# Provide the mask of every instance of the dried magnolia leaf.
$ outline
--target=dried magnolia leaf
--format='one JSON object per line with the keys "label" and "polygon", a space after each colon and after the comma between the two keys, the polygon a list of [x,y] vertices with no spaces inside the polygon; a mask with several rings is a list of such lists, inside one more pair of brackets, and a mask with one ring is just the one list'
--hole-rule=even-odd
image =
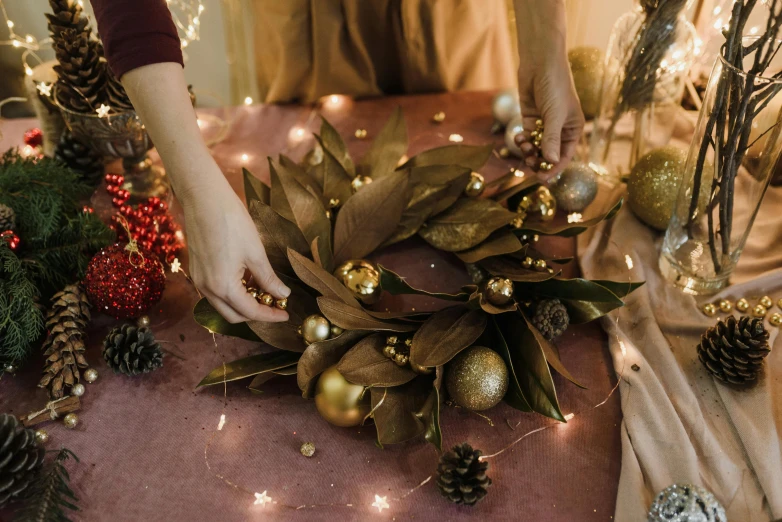
{"label": "dried magnolia leaf", "polygon": [[232,337],[236,337],[250,341],[259,342],[260,338],[250,329],[246,323],[242,323],[232,324],[225,320],[212,306],[206,298],[201,298],[195,306],[193,311],[193,315],[196,322],[211,332]]}
{"label": "dried magnolia leaf", "polygon": [[356,169],[345,144],[339,133],[336,130],[325,118],[322,118],[319,140],[324,151],[328,151],[343,168],[346,173],[352,177],[356,175]]}
{"label": "dried magnolia leaf", "polygon": [[505,254],[513,253],[523,249],[521,241],[508,229],[503,229],[495,232],[484,241],[471,249],[455,253],[464,263],[474,263],[493,256],[499,256]]}
{"label": "dried magnolia leaf", "polygon": [[[336,199],[342,204],[348,201],[352,194],[352,190],[351,185],[352,177],[332,154],[322,145],[324,150],[322,163],[323,187],[323,195],[326,200]],[[317,135],[315,139],[320,139]]]}
{"label": "dried magnolia leaf", "polygon": [[279,156],[279,165],[278,170],[283,170],[286,174],[291,176],[297,180],[302,186],[308,189],[312,193],[318,195],[322,193],[322,188],[313,177],[309,176],[304,168],[285,155],[281,154]]}
{"label": "dried magnolia leaf", "polygon": [[504,201],[512,197],[521,192],[531,190],[541,184],[536,178],[528,178],[522,180],[518,183],[509,187],[503,188],[492,196],[492,200],[499,202]]}
{"label": "dried magnolia leaf", "polygon": [[515,282],[522,282],[533,283],[545,281],[554,278],[559,272],[550,273],[545,270],[541,271],[530,268],[528,269],[523,267],[520,260],[513,257],[505,256],[499,256],[495,257],[488,257],[478,262],[478,265],[485,269],[492,275],[505,277]]}
{"label": "dried magnolia leaf", "polygon": [[244,186],[246,203],[249,208],[252,201],[259,201],[267,205],[270,204],[270,188],[253,176],[248,170],[243,168],[242,170],[243,174]]}
{"label": "dried magnolia leaf", "polygon": [[396,320],[420,323],[429,318],[434,312],[378,312],[367,309],[366,312],[373,317],[383,320]]}
{"label": "dried magnolia leaf", "polygon": [[407,188],[408,172],[398,170],[364,187],[351,197],[340,210],[337,217],[334,232],[334,261],[338,264],[350,259],[360,259],[372,252],[393,234],[400,219],[408,198]]}
{"label": "dried magnolia leaf", "polygon": [[453,252],[469,249],[479,244],[495,231],[509,224],[516,215],[494,201],[485,199],[468,198],[457,201],[452,207],[429,220],[419,232],[420,236],[437,249]]}
{"label": "dried magnolia leaf", "polygon": [[586,387],[577,382],[570,372],[565,368],[560,358],[559,352],[555,344],[545,338],[532,323],[525,313],[519,312],[527,324],[527,326],[540,346],[549,365],[561,375],[577,386],[581,388],[585,389]]}
{"label": "dried magnolia leaf", "polygon": [[317,378],[324,370],[337,363],[350,347],[369,333],[361,331],[345,331],[338,337],[310,344],[305,350],[298,362],[297,383],[305,398],[313,397],[314,389]]}
{"label": "dried magnolia leaf", "polygon": [[592,280],[592,282],[604,287],[611,291],[615,295],[620,298],[624,298],[632,292],[646,283],[644,282],[637,282],[629,281],[623,282],[619,281],[599,280]]}
{"label": "dried magnolia leaf", "polygon": [[470,294],[466,292],[462,292],[457,294],[430,292],[414,288],[407,283],[404,278],[392,271],[378,264],[380,275],[381,288],[393,295],[406,295],[410,294],[425,295],[445,300],[465,302],[469,299]]}
{"label": "dried magnolia leaf", "polygon": [[302,339],[297,332],[301,322],[296,323],[290,319],[288,322],[276,322],[276,323],[256,321],[248,321],[247,324],[254,333],[264,342],[275,348],[296,352],[303,352],[306,347]]}
{"label": "dried magnolia leaf", "polygon": [[326,318],[333,324],[347,330],[371,330],[401,332],[413,331],[417,328],[417,324],[386,321],[374,318],[361,308],[356,308],[336,300],[325,297],[319,297],[317,301],[321,311]]}
{"label": "dried magnolia leaf", "polygon": [[461,351],[470,346],[480,337],[486,326],[488,316],[481,310],[472,310],[460,305],[444,309],[430,317],[415,333],[410,351],[410,358],[413,363],[423,366],[430,367],[444,365]]}
{"label": "dried magnolia leaf", "polygon": [[595,282],[580,278],[570,279],[562,279],[557,278],[535,283],[519,283],[516,289],[524,295],[536,295],[540,297],[555,298],[560,300],[567,308],[571,324],[580,324],[589,322],[604,315],[617,308],[624,306],[623,301],[608,289]]}
{"label": "dried magnolia leaf", "polygon": [[316,237],[311,243],[310,252],[316,265],[322,267],[322,263],[320,258],[319,249],[319,238]]}
{"label": "dried magnolia leaf", "polygon": [[278,350],[254,355],[220,365],[215,368],[199,382],[198,387],[233,381],[248,377],[273,370],[294,365],[299,360],[300,354],[287,351]]}
{"label": "dried magnolia leaf", "polygon": [[531,220],[525,223],[523,228],[515,231],[516,235],[529,235],[533,234],[548,235],[553,235],[563,237],[572,237],[580,234],[589,228],[603,221],[612,219],[621,208],[623,203],[621,198],[609,211],[602,215],[577,223],[570,223],[564,224],[556,221],[552,222],[536,221]]}
{"label": "dried magnolia leaf", "polygon": [[270,206],[281,216],[292,223],[296,223],[291,207],[279,176],[271,158],[268,158],[270,173],[271,186],[270,187]]}
{"label": "dried magnolia leaf", "polygon": [[286,250],[289,248],[301,254],[305,254],[310,250],[306,240],[296,225],[284,219],[271,208],[257,200],[250,202],[249,211],[260,237],[272,267],[276,270],[289,274],[293,274]]}
{"label": "dried magnolia leaf", "polygon": [[485,343],[494,347],[504,360],[509,374],[509,383],[508,390],[503,400],[511,406],[521,411],[528,412],[533,411],[524,396],[519,378],[516,373],[511,355],[510,349],[494,317],[489,320],[489,325],[487,329],[487,337],[489,342]]}
{"label": "dried magnolia leaf", "polygon": [[439,412],[440,408],[440,396],[438,388],[434,385],[426,401],[422,407],[418,415],[424,424],[424,438],[438,449],[438,451],[442,451],[442,434],[440,426]]}
{"label": "dried magnolia leaf", "polygon": [[348,289],[338,280],[331,274],[312,261],[293,250],[289,250],[288,253],[289,260],[294,271],[301,281],[318,292],[323,296],[338,300],[354,308],[361,308],[361,306]]}
{"label": "dried magnolia leaf", "polygon": [[386,334],[373,334],[356,343],[341,359],[337,367],[338,371],[350,382],[364,386],[388,387],[401,385],[412,380],[418,375],[406,366],[399,366],[394,361],[383,355],[382,351],[386,344]]}
{"label": "dried magnolia leaf", "polygon": [[488,160],[492,153],[493,148],[492,144],[481,146],[455,144],[431,149],[422,152],[413,157],[400,168],[419,167],[434,165],[457,165],[469,168],[472,171],[479,171]]}
{"label": "dried magnolia leaf", "polygon": [[369,150],[362,159],[358,166],[357,172],[362,175],[368,175],[376,182],[394,171],[400,159],[407,150],[407,131],[401,108],[397,107],[372,143]]}
{"label": "dried magnolia leaf", "polygon": [[424,432],[425,426],[420,416],[420,412],[431,390],[431,380],[424,378],[418,378],[404,385],[390,388],[371,388],[371,401],[379,444],[392,444],[404,442],[420,435]]}
{"label": "dried magnolia leaf", "polygon": [[517,309],[517,303],[513,299],[504,305],[495,305],[487,301],[482,291],[478,290],[472,294],[470,298],[470,305],[474,307],[478,307],[488,314],[496,315],[497,314],[506,313]]}

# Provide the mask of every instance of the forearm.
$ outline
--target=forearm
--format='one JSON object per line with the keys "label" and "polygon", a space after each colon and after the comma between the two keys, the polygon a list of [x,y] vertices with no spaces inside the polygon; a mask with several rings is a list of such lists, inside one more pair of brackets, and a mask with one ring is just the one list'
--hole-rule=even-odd
{"label": "forearm", "polygon": [[545,67],[547,61],[553,57],[566,59],[567,55],[566,40],[566,13],[564,0],[514,0],[514,8],[516,17],[517,35],[521,69],[532,67]]}
{"label": "forearm", "polygon": [[212,158],[202,138],[188,92],[182,68],[178,63],[169,63],[152,64],[132,70],[123,75],[122,82],[136,110],[143,122],[165,165],[177,195],[182,198],[193,192],[226,182]]}

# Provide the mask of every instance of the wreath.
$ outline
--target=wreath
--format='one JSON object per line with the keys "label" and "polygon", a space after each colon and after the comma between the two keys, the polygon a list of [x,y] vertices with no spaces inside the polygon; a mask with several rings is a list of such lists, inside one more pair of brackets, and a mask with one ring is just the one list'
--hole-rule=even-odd
{"label": "wreath", "polygon": [[[551,220],[550,193],[537,181],[513,171],[486,185],[478,173],[492,153],[492,146],[450,145],[427,150],[405,161],[407,134],[401,110],[396,109],[360,162],[354,162],[338,132],[324,119],[314,147],[299,164],[284,156],[269,160],[271,184],[267,187],[244,170],[246,201],[273,268],[291,289],[287,307],[289,322],[229,324],[202,298],[193,309],[196,321],[212,332],[262,342],[274,349],[218,366],[201,381],[199,387],[252,377],[251,390],[278,375],[295,375],[304,398],[314,398],[319,413],[333,424],[352,427],[373,418],[380,445],[406,441],[421,435],[441,449],[439,410],[446,389],[459,405],[478,411],[502,400],[521,411],[531,411],[565,422],[557,397],[551,369],[578,385],[560,359],[549,322],[554,311],[566,323],[587,323],[623,305],[622,298],[642,284],[563,278],[561,266],[570,259],[553,259],[534,249],[533,235],[573,236],[614,215],[621,206],[621,200],[603,215],[582,222],[561,224]],[[403,276],[370,261],[373,253],[417,234],[435,249],[452,253],[465,263],[475,282],[452,293],[434,293],[409,285]],[[428,295],[450,303],[438,311],[379,311],[372,308],[380,293]],[[479,382],[478,389],[464,393],[458,389],[459,378]]]}

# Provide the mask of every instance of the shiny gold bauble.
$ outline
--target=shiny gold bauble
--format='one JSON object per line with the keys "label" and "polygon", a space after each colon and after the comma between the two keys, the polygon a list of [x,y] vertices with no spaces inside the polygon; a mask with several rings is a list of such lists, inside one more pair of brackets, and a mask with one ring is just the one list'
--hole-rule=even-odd
{"label": "shiny gold bauble", "polygon": [[475,197],[480,196],[483,192],[485,188],[485,182],[484,178],[481,174],[476,172],[471,172],[470,178],[464,191],[466,196],[471,197]]}
{"label": "shiny gold bauble", "polygon": [[331,337],[337,337],[343,333],[344,329],[335,325],[331,325]]}
{"label": "shiny gold bauble", "polygon": [[754,307],[752,311],[752,315],[757,318],[762,318],[766,316],[767,310],[763,305],[759,304]]}
{"label": "shiny gold bauble", "polygon": [[508,370],[502,357],[491,349],[484,347],[474,346],[459,353],[448,365],[446,369],[446,387],[451,398],[460,406],[473,411],[479,411],[489,409],[499,403],[506,393],[508,386]]}
{"label": "shiny gold bauble", "polygon": [[530,211],[539,213],[543,221],[547,221],[551,220],[555,217],[557,209],[557,202],[555,198],[547,187],[541,186],[537,188],[535,193]]}
{"label": "shiny gold bauble", "polygon": [[300,453],[304,456],[310,458],[315,454],[316,449],[314,443],[310,442],[305,442],[300,448]]}
{"label": "shiny gold bauble", "polygon": [[279,309],[282,310],[286,310],[288,305],[288,299],[286,298],[279,298],[281,299],[276,299],[274,302],[274,306]]}
{"label": "shiny gold bauble", "polygon": [[44,444],[49,441],[49,436],[47,431],[43,429],[37,429],[39,430],[35,430],[35,439],[38,444]]}
{"label": "shiny gold bauble", "polygon": [[782,309],[782,299],[779,299],[777,302],[777,306],[781,309]]}
{"label": "shiny gold bauble", "polygon": [[356,193],[360,189],[366,185],[367,185],[373,182],[372,177],[359,175],[354,178],[351,182],[351,187],[352,193]]}
{"label": "shiny gold bauble", "polygon": [[496,306],[502,306],[508,303],[511,299],[513,295],[513,282],[509,279],[501,277],[492,277],[487,282],[484,291],[484,296],[488,302]]}
{"label": "shiny gold bauble", "polygon": [[764,296],[759,300],[759,304],[763,305],[767,309],[772,307],[773,305],[773,300],[768,296]]}
{"label": "shiny gold bauble", "polygon": [[735,306],[738,311],[742,312],[746,312],[749,308],[749,302],[744,298],[742,298],[737,301]]}
{"label": "shiny gold bauble", "polygon": [[718,305],[721,312],[728,313],[732,311],[733,306],[731,302],[725,299],[719,301]]}
{"label": "shiny gold bauble", "polygon": [[585,118],[591,119],[598,115],[604,64],[604,55],[602,50],[592,47],[583,46],[571,49],[568,53],[568,58],[576,90]]}
{"label": "shiny gold bauble", "polygon": [[540,270],[545,270],[547,267],[547,263],[545,259],[537,259],[534,264],[535,269]]}
{"label": "shiny gold bauble", "polygon": [[534,265],[534,261],[532,257],[526,256],[528,257],[525,257],[521,264],[523,268],[530,269]]}
{"label": "shiny gold bauble", "polygon": [[[687,155],[686,151],[674,146],[668,146],[652,150],[641,158],[632,169],[627,185],[628,191],[628,204],[633,213],[642,221],[653,228],[662,231],[666,229],[674,209],[683,175]],[[708,202],[710,187],[711,183],[704,183],[701,192],[699,203],[699,209],[704,209]],[[704,170],[712,168],[708,164]]]}
{"label": "shiny gold bauble", "polygon": [[315,402],[317,410],[325,420],[334,425],[343,427],[358,426],[369,413],[371,408],[369,393],[365,393],[365,387],[350,383],[340,374],[335,365],[325,370],[318,379],[315,391]]}
{"label": "shiny gold bauble", "polygon": [[556,178],[551,188],[551,192],[554,196],[559,207],[566,212],[581,212],[596,198],[598,187],[597,174],[587,163],[579,162],[571,162]]}
{"label": "shiny gold bauble", "polygon": [[262,293],[259,300],[261,304],[265,305],[266,306],[270,306],[274,305],[274,298],[271,294],[267,293]]}
{"label": "shiny gold bauble", "polygon": [[380,280],[380,273],[373,264],[365,260],[360,259],[356,260],[349,260],[343,263],[335,270],[334,274],[353,295],[353,296],[364,304],[369,305],[374,304],[378,299],[381,293]]}
{"label": "shiny gold bauble", "polygon": [[306,343],[308,344],[325,340],[330,338],[331,328],[330,322],[324,317],[318,314],[314,314],[305,318],[301,328],[303,337]]}
{"label": "shiny gold bauble", "polygon": [[703,313],[709,317],[714,317],[717,313],[717,308],[714,304],[710,303],[704,305],[702,309]]}
{"label": "shiny gold bauble", "polygon": [[782,314],[778,313],[774,313],[770,316],[769,320],[770,324],[774,326],[780,326],[782,323]]}
{"label": "shiny gold bauble", "polygon": [[79,419],[76,413],[69,413],[63,418],[63,422],[66,428],[72,429],[78,425]]}

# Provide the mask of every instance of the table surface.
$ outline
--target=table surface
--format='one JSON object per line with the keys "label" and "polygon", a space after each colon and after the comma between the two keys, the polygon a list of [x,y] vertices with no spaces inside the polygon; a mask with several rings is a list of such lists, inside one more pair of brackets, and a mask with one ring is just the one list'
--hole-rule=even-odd
{"label": "table surface", "polygon": [[[485,500],[474,508],[452,505],[441,497],[432,481],[410,493],[435,471],[438,454],[423,440],[377,449],[372,426],[350,429],[329,426],[317,413],[312,402],[302,399],[294,379],[281,377],[266,383],[263,395],[249,392],[246,381],[228,384],[225,428],[215,431],[223,409],[223,386],[195,389],[202,376],[222,362],[259,352],[258,344],[211,335],[195,323],[190,312],[198,294],[180,275],[170,275],[162,302],[149,313],[156,337],[169,343],[163,369],[133,379],[111,373],[100,356],[101,339],[117,321],[98,315],[90,331],[88,358],[101,374],[83,396],[79,427],[71,431],[54,422],[44,427],[51,433],[48,448],[69,447],[82,461],[72,466],[72,482],[83,509],[74,518],[88,521],[191,520],[304,520],[429,519],[464,520],[474,517],[531,521],[594,521],[613,519],[621,456],[619,431],[621,415],[618,392],[599,408],[590,409],[607,397],[616,382],[603,332],[597,324],[570,328],[557,342],[564,362],[587,389],[583,390],[554,375],[563,413],[589,410],[569,423],[534,433],[491,462],[489,475],[494,481]],[[345,100],[342,106],[321,111],[344,136],[353,157],[360,157],[370,143],[352,137],[356,128],[365,128],[371,140],[397,105],[403,107],[410,140],[409,154],[449,143],[449,134],[459,133],[467,144],[501,143],[501,136],[491,136],[491,93],[454,93],[354,101]],[[267,156],[283,152],[298,160],[311,145],[310,132],[319,129],[319,115],[309,106],[253,106],[212,111],[232,121],[226,139],[211,150],[236,191],[242,195],[241,167],[245,167],[268,182]],[[554,423],[550,419],[499,405],[482,416],[445,405],[442,412],[443,441],[446,448],[465,441],[492,454],[529,431]],[[437,253],[416,238],[377,254],[376,260],[408,276],[410,283],[438,291],[456,290],[467,277],[453,256]],[[35,356],[23,370],[0,381],[0,411],[22,415],[45,405],[46,393],[36,387],[43,359]],[[2,150],[20,144],[23,131],[35,125],[33,120],[2,121]],[[395,297],[380,304],[395,309],[442,306],[433,301]],[[574,254],[574,240],[544,239],[545,248],[562,256]],[[516,163],[493,156],[483,172],[490,180]],[[252,492],[266,491],[275,503],[263,507],[252,504]],[[391,507],[379,514],[371,505],[376,494],[387,497]],[[300,445],[314,441],[318,452],[310,460],[298,454]],[[107,209],[107,195],[100,189],[94,199],[96,207]],[[446,121],[438,125],[430,120],[436,111],[445,111]],[[291,129],[298,126],[306,130],[303,142]],[[211,471],[205,463],[205,446],[213,438],[208,454]],[[215,475],[221,475],[240,487],[232,488]]]}

